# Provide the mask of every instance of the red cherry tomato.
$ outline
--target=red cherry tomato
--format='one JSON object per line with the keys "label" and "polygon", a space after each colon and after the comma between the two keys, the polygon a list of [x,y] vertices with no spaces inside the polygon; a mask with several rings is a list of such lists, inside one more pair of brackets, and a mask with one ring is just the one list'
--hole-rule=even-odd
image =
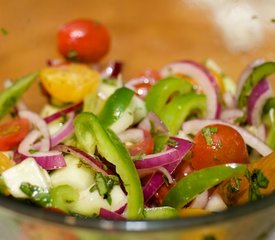
{"label": "red cherry tomato", "polygon": [[27,134],[29,130],[30,126],[29,121],[26,119],[20,119],[18,118],[5,123],[1,125],[0,126],[0,151],[5,151],[10,150],[17,146],[23,139]]}
{"label": "red cherry tomato", "polygon": [[59,29],[57,37],[58,45],[59,52],[66,58],[70,60],[77,60],[83,62],[97,62],[108,53],[110,46],[110,36],[105,26],[100,23],[93,20],[85,19],[79,19],[71,21],[65,24]]}
{"label": "red cherry tomato", "polygon": [[138,77],[133,79],[129,81],[130,84],[133,88],[136,94],[137,95],[142,98],[145,98],[148,92],[148,91],[161,77],[160,73],[158,71],[151,69],[146,69],[138,75]]}
{"label": "red cherry tomato", "polygon": [[131,156],[134,156],[144,154],[149,155],[147,154],[152,154],[154,149],[154,142],[150,132],[145,130],[143,130],[144,134],[144,140],[141,142],[135,143],[127,147],[128,150]]}
{"label": "red cherry tomato", "polygon": [[233,128],[229,126],[220,124],[215,124],[204,127],[201,131],[199,131],[196,135],[194,139],[193,155],[191,161],[193,168],[197,170],[221,164],[232,163],[248,163],[249,159],[247,150],[246,145],[241,135]]}
{"label": "red cherry tomato", "polygon": [[154,202],[158,205],[162,205],[163,200],[169,191],[176,183],[178,181],[182,178],[187,175],[193,171],[193,169],[189,160],[183,160],[176,169],[172,176],[175,181],[171,184],[167,185],[168,184],[163,184],[158,190],[154,196]]}

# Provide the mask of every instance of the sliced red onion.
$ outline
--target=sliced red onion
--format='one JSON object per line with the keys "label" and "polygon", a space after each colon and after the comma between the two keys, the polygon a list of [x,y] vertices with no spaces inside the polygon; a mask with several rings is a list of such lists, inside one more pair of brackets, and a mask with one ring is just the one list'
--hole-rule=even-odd
{"label": "sliced red onion", "polygon": [[200,130],[206,126],[212,124],[222,124],[227,125],[233,128],[240,133],[240,134],[243,138],[246,144],[253,148],[254,149],[260,154],[263,156],[265,156],[271,153],[272,149],[260,139],[245,129],[239,126],[234,125],[220,120],[213,120],[206,119],[202,120],[194,120],[186,121],[182,126],[182,131],[186,134],[195,134]]}
{"label": "sliced red onion", "polygon": [[173,178],[168,170],[164,167],[159,167],[158,166],[157,171],[162,172],[162,173],[167,179],[169,184],[172,184],[174,180],[173,179]]}
{"label": "sliced red onion", "polygon": [[40,166],[46,170],[52,170],[62,168],[66,166],[66,163],[64,157],[61,152],[55,151],[50,151],[48,152],[38,152],[34,154],[32,154],[28,157],[33,157]]}
{"label": "sliced red onion", "polygon": [[226,107],[229,108],[235,108],[236,99],[235,95],[228,91],[229,92],[225,92],[223,95],[223,99]]}
{"label": "sliced red onion", "polygon": [[[164,182],[163,173],[158,171],[153,174],[152,175],[143,188],[144,202],[147,203],[151,198],[158,190],[162,185]],[[172,174],[180,163],[182,161],[180,160],[176,162],[174,162],[172,163],[164,166],[169,173]]]}
{"label": "sliced red onion", "polygon": [[244,116],[244,112],[242,110],[234,108],[230,109],[226,109],[221,112],[220,119],[227,122],[232,123],[234,123],[237,119],[242,117]]}
{"label": "sliced red onion", "polygon": [[71,154],[80,159],[87,164],[97,171],[103,173],[101,174],[107,175],[110,173],[109,170],[104,170],[105,167],[103,163],[99,160],[87,153],[78,148],[72,146],[68,146],[63,144],[57,144],[53,149],[58,151]]}
{"label": "sliced red onion", "polygon": [[205,191],[200,194],[193,200],[189,206],[191,208],[197,208],[204,209],[208,202],[209,194],[208,190]]}
{"label": "sliced red onion", "polygon": [[143,158],[140,160],[136,160],[134,163],[137,169],[144,169],[160,167],[168,164],[174,162],[178,161],[181,156],[179,151],[177,149],[173,148],[164,152],[153,154],[148,155]]}
{"label": "sliced red onion", "polygon": [[166,126],[157,115],[153,112],[148,112],[147,116],[139,123],[138,128],[145,129],[143,130],[151,131],[152,123],[154,127],[154,131],[160,133],[168,134],[169,131],[167,127]]}
{"label": "sliced red onion", "polygon": [[[162,167],[166,169],[170,176],[173,173],[184,157],[187,153],[192,147],[193,144],[189,141],[181,138],[173,137],[172,139],[176,141],[177,142],[177,146],[175,148],[179,153],[178,161],[174,161],[165,165],[161,166]],[[147,182],[143,188],[144,200],[146,204],[161,186],[164,182],[163,175],[163,173],[159,171],[156,171]],[[168,159],[167,162],[169,162]]]}
{"label": "sliced red onion", "polygon": [[[32,130],[21,142],[18,147],[18,152],[27,156],[29,155],[31,148],[37,140],[38,139],[42,136],[41,135],[40,131],[36,130]],[[35,150],[39,150],[36,148],[32,149]]]}
{"label": "sliced red onion", "polygon": [[263,59],[259,58],[250,63],[244,70],[241,74],[238,81],[237,85],[236,94],[236,99],[238,99],[241,92],[243,86],[246,80],[251,73],[254,67],[256,67],[264,63],[266,61]]}
{"label": "sliced red onion", "polygon": [[60,111],[57,112],[51,115],[44,118],[44,121],[47,123],[49,123],[63,116],[68,113],[73,112],[80,109],[82,107],[83,103],[81,102],[76,104],[75,104],[60,110]]}
{"label": "sliced red onion", "polygon": [[126,218],[119,214],[113,211],[108,210],[104,208],[100,208],[99,212],[99,216],[104,219],[115,220],[126,220]]}
{"label": "sliced red onion", "polygon": [[264,123],[260,124],[256,129],[255,127],[255,136],[256,136],[262,140],[262,141],[266,141],[265,140],[267,136],[267,131],[266,127]]}
{"label": "sliced red onion", "polygon": [[122,142],[132,142],[136,143],[137,142],[142,142],[144,139],[144,131],[142,129],[136,128],[130,128],[118,134],[118,136]]}
{"label": "sliced red onion", "polygon": [[217,83],[215,79],[211,74],[204,66],[193,61],[186,60],[184,61],[180,61],[168,64],[161,70],[161,76],[165,77],[172,74],[183,74],[190,77],[197,82],[199,86],[206,95],[207,99],[207,107],[208,105],[207,113],[207,117],[211,119],[218,118],[220,109],[218,97],[218,87]]}
{"label": "sliced red onion", "polygon": [[[27,158],[30,157],[34,158],[39,165],[46,170],[51,170],[61,168],[66,166],[66,163],[63,156],[61,152],[55,151],[36,151],[36,149],[32,149],[31,147],[32,147],[34,143],[41,135],[40,131],[36,130],[32,130],[24,139],[19,145],[18,149],[18,153],[16,158],[17,163],[18,162],[22,161]],[[31,152],[34,151],[33,153]],[[20,157],[18,156],[21,155]]]}
{"label": "sliced red onion", "polygon": [[76,115],[72,112],[68,114],[68,119],[64,125],[54,134],[50,137],[51,147],[55,146],[59,143],[61,142],[66,138],[73,133],[74,128],[73,125],[73,121],[75,116]]}
{"label": "sliced red onion", "polygon": [[123,63],[120,61],[110,61],[107,65],[104,70],[101,71],[101,74],[102,78],[117,78],[122,71]]}
{"label": "sliced red onion", "polygon": [[205,207],[203,208],[206,209],[208,211],[213,212],[217,212],[225,210],[228,208],[227,206],[220,195],[221,194],[219,194],[215,192],[210,196],[209,195],[209,199]]}
{"label": "sliced red onion", "polygon": [[19,116],[22,118],[28,119],[33,125],[37,127],[40,133],[40,151],[49,151],[50,147],[50,135],[48,127],[46,122],[37,114],[33,112],[26,110],[24,110],[19,112]]}
{"label": "sliced red onion", "polygon": [[247,120],[248,124],[256,126],[260,126],[261,120],[262,110],[264,105],[269,98],[273,96],[273,93],[272,88],[268,80],[264,79],[263,79],[254,87],[248,99],[247,108]]}
{"label": "sliced red onion", "polygon": [[116,213],[121,215],[122,214],[123,214],[126,209],[127,205],[128,204],[124,204],[124,205],[115,211]]}

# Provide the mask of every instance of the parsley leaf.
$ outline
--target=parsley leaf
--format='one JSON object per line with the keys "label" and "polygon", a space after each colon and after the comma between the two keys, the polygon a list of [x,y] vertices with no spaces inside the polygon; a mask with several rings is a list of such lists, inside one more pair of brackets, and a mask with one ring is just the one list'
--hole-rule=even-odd
{"label": "parsley leaf", "polygon": [[45,207],[51,207],[52,203],[52,198],[50,194],[47,189],[42,188],[38,186],[33,185],[29,183],[22,183],[20,186],[21,191],[27,195],[31,200],[40,206]]}
{"label": "parsley leaf", "polygon": [[245,175],[249,183],[249,199],[251,202],[262,198],[263,197],[260,190],[262,188],[267,188],[269,183],[269,181],[268,179],[263,173],[260,169],[254,169],[252,172],[252,174],[248,169]]}
{"label": "parsley leaf", "polygon": [[111,196],[110,194],[114,186],[119,184],[119,179],[117,176],[113,175],[104,176],[101,172],[97,172],[95,175],[95,180],[96,184],[95,185],[91,187],[90,192],[92,192],[96,190],[98,190],[99,194],[102,198],[107,200],[107,201],[111,206],[112,201]]}
{"label": "parsley leaf", "polygon": [[212,134],[217,133],[218,130],[217,127],[206,127],[202,129],[202,134],[206,141],[206,144],[209,145],[213,145],[213,143],[214,143],[212,138]]}

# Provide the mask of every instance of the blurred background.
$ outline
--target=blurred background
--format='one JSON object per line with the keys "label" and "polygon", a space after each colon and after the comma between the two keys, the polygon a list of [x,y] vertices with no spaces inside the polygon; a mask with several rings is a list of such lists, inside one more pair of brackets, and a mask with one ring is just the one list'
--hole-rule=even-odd
{"label": "blurred background", "polygon": [[63,1],[49,0],[45,1],[29,0],[0,0],[1,5],[0,12],[0,63],[0,79],[15,78],[40,68],[46,65],[47,60],[62,57],[57,53],[56,40],[56,33],[60,25],[70,20],[78,18],[92,18],[104,23],[109,30],[112,38],[112,47],[110,53],[101,61],[104,63],[111,59],[125,62],[123,79],[127,80],[146,68],[160,69],[164,65],[174,60],[189,59],[200,61],[210,58],[217,62],[224,72],[237,79],[242,69],[252,60],[259,57],[275,60],[275,46],[273,42],[275,38],[275,0],[260,1],[254,0],[241,1],[233,0],[139,0],[71,0]]}

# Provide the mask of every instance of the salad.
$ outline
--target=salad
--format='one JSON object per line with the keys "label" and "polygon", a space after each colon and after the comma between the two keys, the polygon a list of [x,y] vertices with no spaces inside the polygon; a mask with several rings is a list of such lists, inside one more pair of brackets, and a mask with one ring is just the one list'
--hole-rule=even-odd
{"label": "salad", "polygon": [[[275,140],[274,97],[268,76],[275,72],[275,62],[258,59],[248,65],[241,75],[239,81],[232,81],[213,60],[208,59],[200,63],[192,60],[183,60],[169,63],[159,70],[146,70],[142,74],[131,79],[124,79],[122,70],[123,64],[117,60],[102,66],[96,63],[107,54],[110,47],[110,36],[104,26],[89,20],[76,20],[65,25],[58,31],[58,48],[64,59],[51,61],[39,71],[24,76],[13,82],[5,82],[6,89],[0,94],[0,182],[2,194],[51,211],[87,218],[95,217],[124,220],[129,219],[155,219],[174,218],[213,213],[227,209],[231,207],[260,199],[274,190],[269,174],[261,164],[274,159]],[[23,103],[22,97],[29,87],[38,81],[41,87],[41,92],[49,100],[39,113],[33,111]],[[69,33],[82,27],[84,39],[71,39],[74,35]]]}

